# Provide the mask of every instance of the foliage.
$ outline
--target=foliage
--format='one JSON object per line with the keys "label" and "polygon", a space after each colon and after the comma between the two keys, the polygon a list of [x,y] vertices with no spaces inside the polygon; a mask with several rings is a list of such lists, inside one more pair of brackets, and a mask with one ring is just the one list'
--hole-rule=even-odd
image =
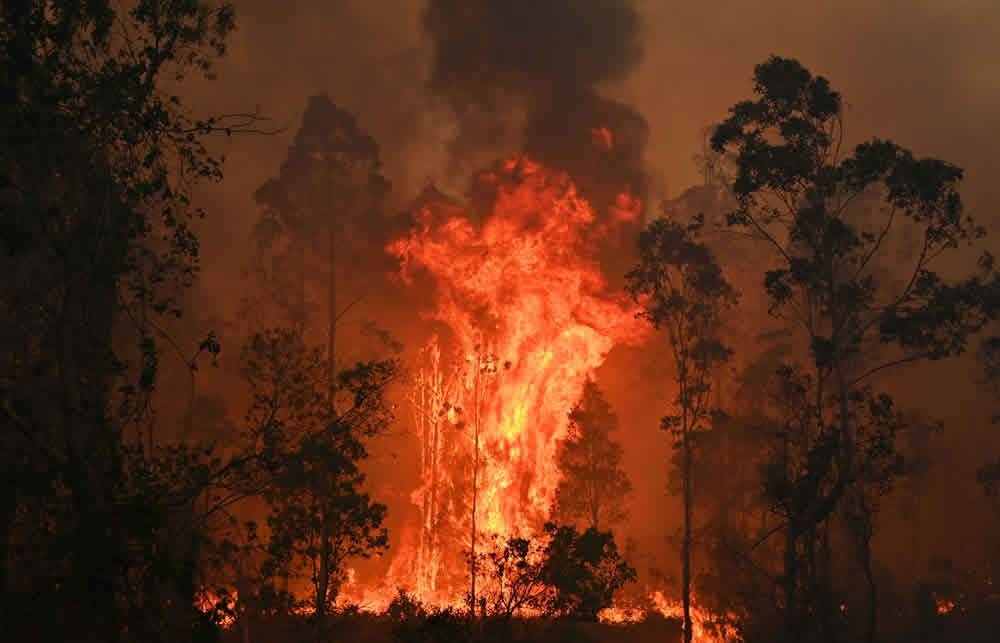
{"label": "foliage", "polygon": [[496,616],[507,618],[526,613],[530,615],[543,613],[548,607],[551,597],[551,588],[546,584],[545,572],[544,543],[538,539],[515,537],[504,539],[494,535],[492,549],[478,555],[477,569],[486,578],[479,597],[486,605],[485,615]]}
{"label": "foliage", "polygon": [[544,579],[554,590],[549,602],[547,611],[552,614],[596,621],[598,612],[612,604],[614,594],[626,584],[636,580],[636,572],[622,557],[618,550],[612,533],[590,528],[581,533],[571,526],[560,526],[549,522],[544,528],[549,539],[544,552]]}
{"label": "foliage", "polygon": [[995,499],[1000,495],[1000,458],[995,461],[986,463],[977,470],[977,479],[982,486],[984,492],[987,497]]}
{"label": "foliage", "polygon": [[357,465],[368,456],[363,440],[383,430],[394,418],[383,395],[398,371],[395,362],[370,362],[340,373],[333,396],[326,385],[327,364],[320,349],[307,348],[296,331],[274,328],[251,337],[243,353],[243,372],[252,390],[252,404],[247,416],[248,435],[263,462],[268,482],[264,494],[272,511],[268,519],[271,534],[268,549],[277,569],[307,574],[314,586],[313,606],[321,616],[334,601],[345,572],[344,564],[349,558],[370,556],[388,547],[387,531],[381,526],[387,510],[361,490],[366,478]]}
{"label": "foliage", "polygon": [[[317,252],[326,255],[327,285],[333,289],[337,271],[347,270],[349,276],[360,277],[355,271],[370,261],[373,226],[379,222],[370,207],[388,192],[390,184],[381,173],[380,149],[375,140],[361,130],[352,114],[335,104],[325,94],[310,97],[299,129],[277,176],[266,181],[254,192],[254,199],[263,209],[253,234],[258,244],[256,278],[264,284],[268,295],[287,315],[291,324],[306,324],[311,305],[306,290],[314,275],[323,273],[309,267],[309,261]],[[339,316],[341,311],[330,309],[330,320]],[[374,253],[381,254],[380,244]]]}
{"label": "foliage", "polygon": [[392,599],[385,613],[393,622],[400,623],[425,617],[427,614],[427,610],[419,600],[402,588],[397,588],[397,596]]}
{"label": "foliage", "polygon": [[590,527],[597,528],[613,524],[625,518],[624,500],[632,487],[627,475],[621,468],[622,450],[620,443],[611,439],[610,435],[617,427],[617,419],[596,383],[588,379],[581,397],[570,413],[567,436],[559,442],[556,459],[562,478],[555,493],[556,511],[563,521],[581,519]]}
{"label": "foliage", "polygon": [[[192,120],[167,88],[192,71],[208,73],[234,24],[232,6],[199,1],[139,0],[122,9],[106,0],[63,2],[31,0],[0,6],[0,126],[6,135],[0,154],[0,265],[7,276],[0,288],[0,306],[7,317],[0,358],[5,377],[0,393],[0,466],[9,472],[0,495],[0,540],[3,544],[0,583],[12,622],[26,629],[23,635],[60,639],[86,632],[96,638],[186,638],[201,630],[202,617],[193,607],[193,570],[204,522],[193,501],[217,476],[206,475],[213,458],[197,450],[163,450],[152,440],[148,401],[157,386],[163,321],[180,315],[180,293],[198,273],[199,244],[192,223],[204,213],[190,202],[192,185],[221,178],[221,164],[205,147],[206,134],[245,130],[256,119],[249,115]],[[210,337],[199,352],[218,353],[218,345]],[[144,431],[151,436],[145,449],[136,449]]]}
{"label": "foliage", "polygon": [[712,411],[709,407],[712,379],[733,353],[719,338],[722,314],[736,302],[736,292],[728,282],[709,248],[697,239],[703,223],[699,217],[688,225],[662,218],[650,223],[639,237],[640,262],[627,276],[629,293],[645,307],[641,314],[657,328],[665,329],[676,373],[674,378],[678,391],[673,404],[680,412],[662,417],[661,428],[674,434],[676,448],[680,449],[684,507],[684,531],[682,557],[682,589],[684,608],[684,634],[686,643],[690,643],[693,631],[690,610],[692,518],[693,493],[692,476],[696,433],[704,429]]}
{"label": "foliage", "polygon": [[[755,69],[755,90],[760,100],[737,103],[713,136],[713,146],[718,152],[733,146],[738,152],[738,175],[732,187],[740,207],[728,217],[730,225],[741,227],[770,244],[782,266],[766,273],[764,283],[776,310],[792,313],[810,334],[814,367],[824,376],[868,347],[871,339],[903,349],[896,359],[856,373],[852,384],[858,383],[879,368],[920,359],[938,359],[963,351],[969,334],[982,327],[996,311],[996,281],[977,276],[952,284],[931,269],[939,255],[985,233],[963,214],[958,185],[962,177],[961,169],[937,159],[919,159],[892,142],[876,139],[858,145],[850,156],[840,157],[843,133],[840,96],[821,75],[815,77],[796,61],[774,57]],[[904,278],[896,288],[874,269],[878,259],[906,224],[918,234],[918,246]],[[992,277],[992,260],[985,254],[981,264],[987,276]]]}
{"label": "foliage", "polygon": [[[902,421],[889,398],[869,388],[875,375],[895,366],[957,355],[965,350],[969,336],[996,316],[999,284],[988,253],[979,262],[983,273],[952,283],[933,270],[938,257],[984,234],[963,212],[958,186],[963,174],[959,168],[938,159],[921,159],[890,141],[871,139],[845,153],[841,97],[822,76],[814,76],[796,60],[773,57],[754,68],[754,99],[737,103],[712,137],[714,151],[735,150],[737,173],[731,187],[739,205],[727,222],[769,246],[776,264],[762,279],[774,312],[795,325],[810,357],[804,368],[789,366],[778,373],[783,409],[778,445],[765,472],[765,491],[784,520],[783,594],[787,633],[796,640],[808,630],[831,636],[836,609],[829,572],[811,563],[814,547],[829,548],[825,529],[841,509],[849,525],[863,508],[861,558],[867,558],[874,498],[883,493],[899,469],[894,452],[894,435]],[[875,584],[869,572],[869,641],[875,633]]]}
{"label": "foliage", "polygon": [[477,640],[474,629],[466,613],[450,607],[419,615],[415,618],[402,620],[393,626],[393,638],[400,643],[450,643],[454,641],[472,641]]}

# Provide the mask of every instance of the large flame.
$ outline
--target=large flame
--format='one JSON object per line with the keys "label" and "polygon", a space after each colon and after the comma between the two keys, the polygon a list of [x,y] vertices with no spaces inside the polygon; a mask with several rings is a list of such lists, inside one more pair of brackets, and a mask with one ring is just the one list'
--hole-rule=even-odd
{"label": "large flame", "polygon": [[412,402],[422,444],[423,483],[413,496],[423,515],[422,531],[413,548],[397,558],[396,572],[422,599],[455,599],[466,589],[468,572],[463,560],[472,543],[472,501],[475,493],[477,538],[486,535],[516,536],[534,533],[548,515],[559,477],[554,458],[557,440],[564,435],[567,413],[581,394],[584,381],[617,343],[638,340],[647,331],[636,319],[635,309],[621,294],[608,292],[594,252],[616,225],[637,220],[641,203],[629,195],[621,195],[606,222],[600,221],[567,175],[549,170],[525,158],[507,160],[479,177],[478,190],[488,194],[488,211],[477,224],[474,213],[442,213],[429,205],[417,212],[418,224],[409,236],[392,244],[388,250],[400,258],[406,280],[421,270],[432,277],[436,291],[435,308],[424,313],[444,326],[441,338],[432,340],[419,367]]}
{"label": "large flame", "polygon": [[[605,283],[597,258],[601,246],[616,242],[619,227],[639,224],[642,201],[625,191],[603,213],[595,213],[569,177],[522,157],[508,160],[477,177],[475,205],[466,210],[446,201],[425,203],[415,214],[416,224],[408,235],[386,248],[400,260],[403,280],[431,279],[434,305],[422,314],[441,327],[418,356],[410,398],[411,417],[421,444],[421,483],[410,496],[422,515],[419,527],[404,528],[403,542],[381,587],[362,587],[351,580],[342,588],[341,599],[375,611],[385,610],[399,586],[426,604],[460,606],[469,587],[468,557],[474,534],[482,549],[494,534],[503,537],[535,535],[549,514],[560,477],[555,458],[557,441],[565,435],[568,412],[581,395],[584,384],[616,344],[642,342],[648,337],[649,327],[636,318],[637,307]],[[701,643],[714,643],[736,639],[733,630],[713,628],[711,613],[695,605],[693,635]],[[604,623],[624,623],[642,619],[646,611],[612,607],[599,615]],[[679,618],[682,606],[657,591],[648,595],[654,610],[668,617]],[[611,132],[604,128],[592,132],[597,146],[613,146]]]}

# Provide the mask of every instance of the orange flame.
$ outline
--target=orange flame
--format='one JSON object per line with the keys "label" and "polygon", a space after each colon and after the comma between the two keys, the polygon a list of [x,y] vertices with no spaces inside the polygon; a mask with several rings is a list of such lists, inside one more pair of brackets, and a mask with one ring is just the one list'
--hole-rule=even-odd
{"label": "orange flame", "polygon": [[937,614],[942,615],[948,614],[954,610],[956,606],[955,602],[953,600],[942,598],[936,598]]}
{"label": "orange flame", "polygon": [[585,381],[615,344],[642,339],[647,331],[635,318],[636,309],[622,295],[608,292],[593,251],[613,226],[638,218],[640,201],[623,194],[607,225],[602,224],[566,174],[553,172],[526,158],[513,158],[481,176],[479,184],[494,186],[492,208],[480,226],[469,217],[451,214],[435,219],[436,213],[426,207],[419,215],[419,228],[387,249],[401,260],[404,280],[418,270],[431,274],[437,286],[436,309],[426,315],[444,325],[448,341],[433,340],[425,350],[412,403],[422,442],[423,482],[411,497],[424,514],[414,551],[404,551],[389,576],[412,580],[407,584],[423,599],[453,600],[465,590],[467,572],[462,556],[471,546],[472,467],[475,460],[475,423],[479,417],[479,469],[476,473],[477,533],[521,536],[533,534],[548,515],[559,475],[554,458],[556,443],[564,434],[567,413],[579,396]]}

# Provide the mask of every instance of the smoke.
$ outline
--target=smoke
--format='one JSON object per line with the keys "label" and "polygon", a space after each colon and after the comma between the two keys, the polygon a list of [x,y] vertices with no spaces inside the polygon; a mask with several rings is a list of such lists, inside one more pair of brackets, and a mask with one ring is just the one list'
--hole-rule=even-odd
{"label": "smoke", "polygon": [[644,118],[631,106],[603,96],[600,89],[625,81],[641,61],[640,18],[628,0],[595,0],[587,3],[573,0],[429,0],[422,22],[431,41],[433,53],[428,88],[454,111],[459,130],[450,147],[454,170],[474,165],[487,153],[520,151],[553,168],[568,172],[599,213],[606,211],[621,190],[644,197],[646,181],[641,162],[649,128]]}

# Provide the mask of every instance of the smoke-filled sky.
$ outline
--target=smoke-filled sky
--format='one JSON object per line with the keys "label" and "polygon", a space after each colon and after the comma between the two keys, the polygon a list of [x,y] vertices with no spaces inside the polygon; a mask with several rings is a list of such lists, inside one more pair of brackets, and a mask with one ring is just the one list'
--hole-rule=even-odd
{"label": "smoke-filled sky", "polygon": [[[934,155],[966,169],[964,196],[974,215],[995,229],[992,248],[1000,237],[1000,189],[996,189],[996,149],[1000,134],[1000,4],[993,0],[890,0],[673,2],[669,0],[419,0],[236,0],[238,26],[227,57],[217,66],[218,80],[197,84],[186,99],[199,113],[259,111],[287,129],[276,136],[243,136],[224,141],[226,182],[205,192],[210,217],[202,233],[204,316],[233,317],[243,284],[240,275],[249,262],[249,232],[259,212],[250,194],[276,171],[300,121],[308,96],[323,92],[356,115],[359,124],[379,141],[397,208],[411,199],[429,182],[460,196],[470,174],[502,154],[528,149],[558,164],[571,164],[576,155],[563,130],[598,114],[615,121],[633,143],[616,168],[620,179],[647,182],[650,200],[676,196],[701,179],[692,157],[702,150],[704,128],[724,118],[729,105],[750,96],[752,67],[772,54],[800,59],[812,72],[826,76],[846,100],[849,138],[888,137],[922,155]],[[980,399],[964,386],[945,393],[956,403],[941,410],[945,420],[962,423],[962,410]],[[912,378],[914,399],[941,396],[940,383]],[[979,434],[961,439],[958,454],[978,454],[991,440]],[[649,450],[632,464],[662,469],[664,451]],[[637,481],[637,491],[651,494],[661,478]],[[948,377],[968,378],[972,369],[958,366],[947,368]],[[611,398],[626,399],[625,391],[610,391]]]}
{"label": "smoke-filled sky", "polygon": [[[227,58],[218,65],[218,80],[198,87],[190,100],[201,111],[246,111],[255,107],[289,129],[281,136],[237,139],[227,144],[227,182],[214,195],[214,221],[204,238],[206,263],[219,259],[227,270],[234,269],[240,247],[228,241],[243,234],[254,215],[250,192],[275,171],[296,127],[308,96],[322,91],[355,114],[381,144],[396,198],[403,203],[429,181],[460,192],[464,176],[501,152],[520,150],[519,128],[529,116],[547,117],[546,108],[563,108],[571,90],[599,90],[602,95],[632,106],[650,126],[644,162],[653,179],[653,194],[675,195],[699,179],[691,157],[701,149],[701,129],[723,118],[729,105],[749,95],[752,67],[772,53],[797,58],[813,71],[827,76],[848,102],[848,132],[856,137],[887,136],[922,153],[947,159],[966,169],[966,199],[978,207],[993,193],[992,155],[1000,128],[1000,8],[993,0],[944,0],[800,2],[789,0],[703,3],[654,0],[602,0],[515,2],[434,0],[426,17],[427,0],[341,0],[336,2],[237,0],[238,24]],[[469,139],[494,145],[456,154]],[[464,60],[456,48],[475,42],[479,47]],[[508,7],[485,19],[483,7]],[[484,122],[478,112],[492,107],[494,119]],[[435,58],[435,42],[440,42],[443,61]],[[486,122],[493,132],[470,131]],[[465,109],[462,119],[454,117],[455,105]]]}

